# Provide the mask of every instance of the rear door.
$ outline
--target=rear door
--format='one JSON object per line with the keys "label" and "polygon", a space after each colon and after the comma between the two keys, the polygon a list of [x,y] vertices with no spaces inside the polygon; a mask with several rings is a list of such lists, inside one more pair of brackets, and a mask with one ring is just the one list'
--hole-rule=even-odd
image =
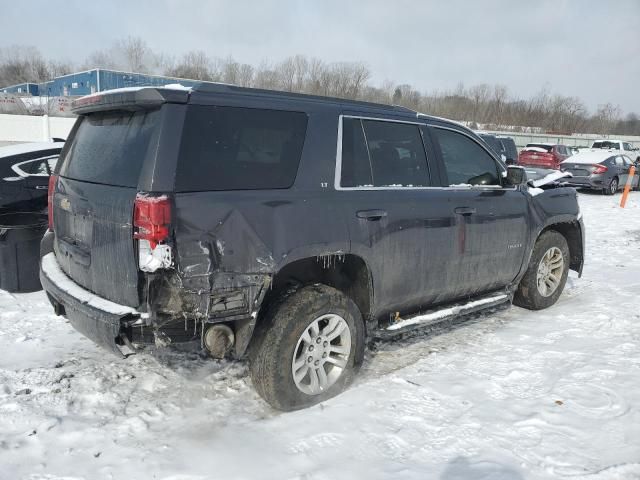
{"label": "rear door", "polygon": [[159,126],[160,110],[151,110],[94,112],[80,117],[65,155],[61,162],[54,201],[53,216],[55,236],[55,252],[62,269],[77,283],[100,296],[121,304],[135,307],[139,304],[137,259],[134,250],[132,219],[134,202],[138,188],[140,174],[145,160],[154,158],[153,137]]}
{"label": "rear door", "polygon": [[410,311],[427,304],[448,300],[449,290],[446,286],[456,274],[454,265],[456,225],[449,214],[447,194],[440,189],[432,187],[439,174],[432,164],[434,155],[427,138],[423,137],[423,125],[409,121],[398,121],[352,115],[343,115],[341,122],[336,181],[335,187],[345,209],[351,238],[351,251],[365,259],[371,270],[373,279],[375,308],[377,314]]}
{"label": "rear door", "polygon": [[522,265],[529,231],[526,220],[528,201],[524,193],[513,187],[502,186],[504,169],[482,144],[466,132],[458,129],[434,125],[431,129],[444,171],[443,182],[450,201],[450,210],[458,225],[456,241],[456,257],[458,277],[454,287],[457,297],[490,291],[510,284],[518,274]]}

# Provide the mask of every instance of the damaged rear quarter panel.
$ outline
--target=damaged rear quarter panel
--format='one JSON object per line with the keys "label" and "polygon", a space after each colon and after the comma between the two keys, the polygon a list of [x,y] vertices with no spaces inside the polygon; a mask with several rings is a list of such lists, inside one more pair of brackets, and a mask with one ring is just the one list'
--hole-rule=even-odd
{"label": "damaged rear quarter panel", "polygon": [[339,220],[341,213],[338,205],[327,199],[323,192],[299,192],[294,189],[280,190],[199,192],[175,194],[176,223],[175,230],[176,267],[173,280],[182,299],[180,304],[171,308],[184,310],[185,315],[216,321],[247,318],[256,312],[274,274],[286,264],[297,259],[338,252],[345,252],[349,249],[347,227]]}

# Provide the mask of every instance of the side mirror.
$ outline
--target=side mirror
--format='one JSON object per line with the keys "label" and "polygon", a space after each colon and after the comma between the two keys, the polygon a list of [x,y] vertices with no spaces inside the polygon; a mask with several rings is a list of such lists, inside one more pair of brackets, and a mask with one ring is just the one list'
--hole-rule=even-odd
{"label": "side mirror", "polygon": [[524,184],[527,182],[527,175],[524,167],[512,165],[507,166],[507,173],[506,180],[509,185],[516,186]]}

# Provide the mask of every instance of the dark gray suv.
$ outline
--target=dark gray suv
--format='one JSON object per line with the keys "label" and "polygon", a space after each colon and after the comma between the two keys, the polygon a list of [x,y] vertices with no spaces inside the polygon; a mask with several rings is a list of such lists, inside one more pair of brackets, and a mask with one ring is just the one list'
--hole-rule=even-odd
{"label": "dark gray suv", "polygon": [[583,226],[574,188],[530,192],[521,167],[507,168],[475,133],[456,123],[389,106],[204,83],[191,90],[148,88],[90,95],[74,103],[78,117],[50,185],[51,225],[42,245],[41,280],[57,313],[66,316],[74,327],[113,352],[128,355],[143,345],[197,341],[214,356],[248,357],[254,387],[274,407],[285,410],[306,407],[337,394],[350,383],[362,362],[367,337],[391,337],[456,316],[512,302],[534,310],[554,305],[563,290],[569,268],[581,272],[583,263]]}

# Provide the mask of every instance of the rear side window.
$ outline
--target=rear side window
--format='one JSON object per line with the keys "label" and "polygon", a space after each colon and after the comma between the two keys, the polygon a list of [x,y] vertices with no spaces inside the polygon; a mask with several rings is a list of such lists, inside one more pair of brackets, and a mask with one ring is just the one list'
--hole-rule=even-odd
{"label": "rear side window", "polygon": [[430,185],[430,179],[425,151],[418,125],[412,124],[352,118],[343,118],[342,159],[340,186],[345,187],[424,187]]}
{"label": "rear side window", "polygon": [[479,144],[463,134],[451,130],[435,128],[433,130],[440,146],[444,165],[448,176],[448,182],[450,186],[465,184],[476,185],[501,185],[496,161]]}
{"label": "rear side window", "polygon": [[130,187],[137,187],[142,165],[148,149],[152,133],[158,123],[159,110],[148,111],[128,112],[123,111],[113,112],[100,112],[87,115],[82,118],[59,172],[61,176],[77,180],[110,185]]}
{"label": "rear side window", "polygon": [[284,189],[292,186],[296,176],[302,152],[307,126],[307,114],[299,112],[243,108],[192,105],[188,109],[185,121],[176,176],[176,192],[194,191],[269,189]]}
{"label": "rear side window", "polygon": [[35,160],[20,166],[25,172],[32,175],[47,176],[54,171],[59,156],[52,156],[47,158]]}

